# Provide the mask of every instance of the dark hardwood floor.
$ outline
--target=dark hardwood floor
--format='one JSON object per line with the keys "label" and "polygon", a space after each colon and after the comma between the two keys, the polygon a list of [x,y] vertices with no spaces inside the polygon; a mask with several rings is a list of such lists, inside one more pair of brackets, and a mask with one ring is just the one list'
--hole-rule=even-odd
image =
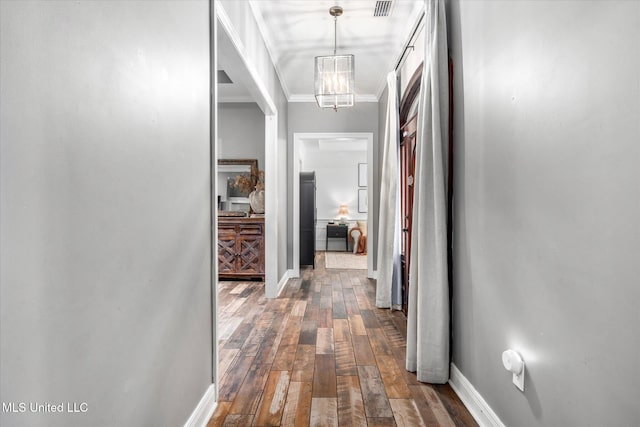
{"label": "dark hardwood floor", "polygon": [[366,270],[328,270],[324,268],[324,253],[318,253],[315,270],[308,268],[301,270],[301,279],[291,279],[278,299],[265,299],[263,284],[256,282],[220,282],[219,287],[219,393],[218,406],[207,426],[477,426],[475,422],[449,385],[431,385],[419,383],[414,375],[404,370],[406,321],[402,312],[375,308],[375,282],[366,278]]}

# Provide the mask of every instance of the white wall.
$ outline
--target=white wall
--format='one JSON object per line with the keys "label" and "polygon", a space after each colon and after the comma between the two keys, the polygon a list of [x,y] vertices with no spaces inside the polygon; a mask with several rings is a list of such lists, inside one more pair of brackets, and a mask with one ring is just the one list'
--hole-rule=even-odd
{"label": "white wall", "polygon": [[318,211],[318,219],[329,220],[337,218],[338,207],[343,204],[348,206],[350,219],[357,219],[366,220],[367,214],[358,212],[358,164],[367,162],[367,151],[306,151],[302,160],[302,171],[316,171],[316,204]]}
{"label": "white wall", "polygon": [[424,23],[427,19],[423,19],[421,26],[414,37],[412,44],[415,47],[407,52],[405,59],[399,72],[400,82],[399,86],[401,95],[403,94],[407,88],[412,76],[424,60]]}
{"label": "white wall", "polygon": [[[455,78],[455,124],[453,336],[453,360],[507,426],[640,426],[640,378],[635,369],[640,351],[638,302],[640,298],[640,222],[640,1],[452,1],[449,23]],[[500,353],[509,347],[521,352],[527,365],[524,394],[517,390],[501,364]]]}
{"label": "white wall", "polygon": [[[317,218],[318,222],[316,232],[316,250],[326,250],[326,223],[338,219],[338,207],[344,203],[349,209],[348,218],[353,225],[357,219],[367,221],[367,213],[358,212],[358,188],[366,189],[366,187],[358,187],[358,165],[362,163],[367,164],[367,151],[301,150],[302,166],[301,171],[316,171],[316,196]],[[332,238],[329,244],[329,249],[344,250],[344,243]]]}
{"label": "white wall", "polygon": [[212,381],[210,158],[209,120],[209,6],[207,1],[161,2],[133,1],[91,1],[0,2],[0,259],[0,398],[1,402],[87,403],[87,413],[0,413],[2,426],[182,426]]}
{"label": "white wall", "polygon": [[[329,109],[321,109],[314,103],[290,103],[288,116],[289,134],[288,153],[292,153],[287,160],[288,169],[293,170],[293,133],[333,133],[364,132],[373,133],[373,165],[367,166],[373,168],[374,177],[372,190],[375,197],[369,200],[369,216],[371,223],[371,230],[375,231],[373,239],[374,254],[377,243],[377,232],[379,180],[378,168],[378,103],[359,103],[351,108],[341,109],[336,112]],[[291,238],[288,244],[288,253],[292,255],[289,261],[293,265],[293,232],[292,228],[293,220],[293,206],[292,197],[290,197],[287,216],[289,220],[289,234]],[[288,182],[288,195],[293,193],[293,179],[290,175]]]}

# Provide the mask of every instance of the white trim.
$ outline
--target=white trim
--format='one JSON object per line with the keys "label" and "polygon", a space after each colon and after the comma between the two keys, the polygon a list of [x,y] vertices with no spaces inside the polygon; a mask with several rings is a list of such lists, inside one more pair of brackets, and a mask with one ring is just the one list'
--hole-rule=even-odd
{"label": "white trim", "polygon": [[291,94],[288,98],[288,102],[301,103],[315,103],[316,101],[314,95],[306,94]]}
{"label": "white trim", "polygon": [[377,280],[378,278],[378,271],[376,270],[374,270],[370,276],[367,277],[373,279]]}
{"label": "white trim", "polygon": [[273,43],[269,32],[260,9],[260,8],[255,5],[255,0],[250,0],[249,5],[252,11],[262,37],[277,75],[286,98],[288,99],[290,93],[278,63],[274,54]]}
{"label": "white trim", "polygon": [[216,15],[222,28],[228,36],[235,48],[243,64],[250,75],[251,81],[247,88],[251,94],[255,96],[255,101],[261,108],[265,115],[274,114],[277,109],[264,83],[252,63],[246,55],[245,48],[239,35],[235,29],[224,7],[219,0],[215,0]]}
{"label": "white trim", "polygon": [[218,103],[222,104],[231,103],[251,103],[255,102],[254,98],[250,95],[243,95],[241,96],[237,96],[225,97],[224,99],[220,99],[219,98]]}
{"label": "white trim", "polygon": [[[299,191],[300,155],[300,150],[304,140],[342,138],[347,137],[351,139],[363,139],[367,140],[367,160],[369,165],[373,165],[373,132],[341,132],[339,133],[294,133],[293,156],[293,265],[294,277],[299,277],[300,268],[299,261],[300,253],[299,212],[300,208]],[[378,230],[373,230],[372,225],[373,211],[369,209],[367,215],[367,226],[368,230],[367,234],[372,237]],[[373,256],[367,256],[367,277],[373,277]],[[369,207],[373,206],[372,202],[374,193],[373,184],[367,185],[367,194],[369,202]],[[367,238],[367,254],[373,254],[373,238]],[[373,174],[373,167],[368,167],[368,183],[374,183]]]}
{"label": "white trim", "polygon": [[[288,98],[288,102],[303,103],[316,103],[315,95],[311,94],[291,94]],[[360,102],[364,103],[369,102],[378,103],[379,97],[374,94],[356,94],[355,100],[356,104]]]}
{"label": "white trim", "polygon": [[277,272],[278,266],[278,219],[280,216],[278,206],[278,176],[277,172],[278,168],[278,116],[277,113],[272,115],[265,115],[265,190],[270,196],[265,198],[265,296],[268,298],[275,298],[278,294]]}
{"label": "white trim", "polygon": [[480,427],[506,427],[480,394],[453,363],[450,364],[450,375],[449,384],[469,411]]}
{"label": "white trim", "polygon": [[298,276],[294,276],[294,270],[292,269],[287,269],[281,278],[278,284],[277,289],[277,296],[279,296],[282,291],[283,291],[285,286],[290,278],[294,278]]}
{"label": "white trim", "polygon": [[217,17],[221,27],[230,39],[250,77],[246,84],[248,90],[265,115],[265,190],[270,196],[265,199],[265,294],[267,298],[276,298],[278,291],[277,277],[278,255],[278,218],[280,217],[278,209],[278,200],[280,196],[278,192],[277,172],[278,168],[278,112],[275,104],[264,82],[246,53],[244,45],[220,0],[215,0],[215,8]]}
{"label": "white trim", "polygon": [[[211,306],[212,312],[211,316],[212,340],[212,374],[213,392],[216,397],[218,394],[218,364],[219,356],[218,333],[218,263],[215,261],[217,257],[217,240],[218,218],[217,202],[216,197],[217,193],[218,173],[217,157],[219,149],[218,144],[218,82],[217,77],[218,73],[213,73],[210,69],[210,74],[213,78],[213,88],[211,88],[212,98],[210,102],[210,114],[213,130],[213,134],[210,135],[210,148],[211,176],[210,175],[211,188],[210,211],[212,212],[211,231],[211,279],[210,283],[211,293]],[[218,44],[217,31],[217,15],[215,3],[210,3],[211,39],[210,53],[212,57],[211,60],[213,70],[217,70],[217,57],[216,53]]]}
{"label": "white trim", "polygon": [[206,427],[217,405],[216,398],[215,384],[210,384],[194,410],[184,425],[184,427]]}

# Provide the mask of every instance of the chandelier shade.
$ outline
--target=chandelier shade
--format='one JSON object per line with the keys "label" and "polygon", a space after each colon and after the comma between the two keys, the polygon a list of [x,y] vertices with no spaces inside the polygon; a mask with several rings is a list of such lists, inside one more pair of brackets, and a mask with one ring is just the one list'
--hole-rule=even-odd
{"label": "chandelier shade", "polygon": [[347,107],[352,107],[355,103],[355,60],[353,55],[336,55],[337,41],[337,17],[342,15],[342,7],[335,6],[330,9],[330,13],[334,18],[334,54],[330,56],[319,56],[315,57],[315,70],[314,74],[315,88],[314,94],[319,107],[324,108],[332,108],[337,111],[338,108]]}
{"label": "chandelier shade", "polygon": [[353,55],[335,55],[331,56],[319,56],[315,58],[315,98],[320,108],[333,108],[350,107],[354,105],[355,101],[354,85],[355,63]]}

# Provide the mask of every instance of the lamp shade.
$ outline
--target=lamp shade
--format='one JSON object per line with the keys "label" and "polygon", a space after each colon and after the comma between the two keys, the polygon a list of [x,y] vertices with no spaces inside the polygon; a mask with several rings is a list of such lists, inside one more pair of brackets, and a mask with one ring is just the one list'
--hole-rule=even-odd
{"label": "lamp shade", "polygon": [[315,57],[315,98],[320,108],[334,108],[349,107],[355,105],[355,94],[354,89],[355,61],[353,55],[335,55],[331,56],[321,56]]}
{"label": "lamp shade", "polygon": [[347,205],[340,205],[338,213],[339,216],[344,216],[349,215],[349,210]]}

